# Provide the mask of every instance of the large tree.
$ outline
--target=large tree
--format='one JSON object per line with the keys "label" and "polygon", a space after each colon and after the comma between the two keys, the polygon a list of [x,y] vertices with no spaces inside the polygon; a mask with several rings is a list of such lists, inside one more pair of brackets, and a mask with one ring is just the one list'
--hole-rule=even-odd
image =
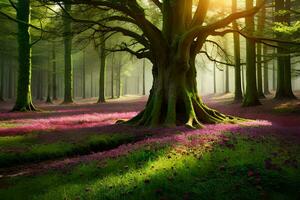
{"label": "large tree", "polygon": [[72,56],[72,22],[67,13],[71,12],[72,6],[71,8],[71,4],[68,4],[66,0],[65,3],[64,8],[66,12],[62,12],[64,13],[63,19],[64,29],[64,54],[65,74],[64,79],[65,83],[64,102],[65,103],[73,103],[73,75]]}
{"label": "large tree", "polygon": [[30,28],[29,23],[30,25],[30,0],[18,0],[16,8],[17,13],[18,29],[18,33],[17,35],[19,48],[18,49],[18,55],[19,67],[17,93],[17,97],[15,105],[13,109],[15,111],[32,111],[36,109],[32,102],[31,87],[31,75],[32,71],[31,54],[31,48],[32,44],[31,43]]}
{"label": "large tree", "polygon": [[[105,0],[101,1],[93,0],[87,1],[79,0],[69,1],[75,4],[87,4],[108,11],[114,10],[112,16],[93,22],[99,26],[102,33],[109,33],[120,32],[127,36],[131,37],[142,46],[142,50],[132,49],[130,45],[122,45],[123,50],[129,51],[134,54],[139,58],[147,58],[153,63],[153,75],[154,81],[146,107],[142,112],[132,119],[127,122],[131,124],[153,126],[161,125],[172,126],[184,124],[190,127],[202,127],[202,123],[217,123],[227,121],[234,121],[232,117],[222,114],[215,110],[208,108],[203,102],[198,94],[196,80],[196,69],[195,62],[197,54],[201,52],[202,47],[209,35],[218,35],[221,30],[237,19],[251,16],[258,12],[260,8],[256,7],[243,11],[234,13],[222,19],[214,21],[206,21],[206,17],[208,13],[209,4],[209,0],[200,0],[196,2],[192,0],[165,0],[161,1],[155,0],[149,1],[150,4],[154,3],[157,7],[155,10],[161,18],[162,24],[151,21],[146,9],[149,5],[142,1]],[[114,21],[121,21],[130,23],[140,31],[135,31]],[[195,12],[193,12],[193,6],[197,6]],[[106,25],[100,25],[104,20]],[[108,26],[107,22],[112,22]]]}
{"label": "large tree", "polygon": [[[277,60],[277,84],[276,97],[274,97],[278,99],[287,98],[295,98],[295,97],[292,90],[291,77],[291,56],[289,50],[290,47],[284,44],[279,43],[279,48],[277,48],[278,57]],[[275,22],[276,20],[277,25],[283,24],[289,26],[291,25],[290,13],[289,11],[291,8],[291,1],[289,0],[275,0],[275,10],[277,13],[275,17]],[[276,32],[276,36],[278,39],[282,39],[286,37],[289,37],[289,35],[280,32]]]}

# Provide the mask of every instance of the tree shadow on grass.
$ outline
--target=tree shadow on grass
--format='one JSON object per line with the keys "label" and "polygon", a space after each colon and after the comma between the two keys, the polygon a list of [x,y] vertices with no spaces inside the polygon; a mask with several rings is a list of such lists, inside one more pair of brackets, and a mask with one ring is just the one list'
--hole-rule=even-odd
{"label": "tree shadow on grass", "polygon": [[[53,172],[47,175],[17,178],[13,181],[8,181],[7,184],[14,183],[10,187],[0,191],[1,197],[11,197],[8,199],[18,199],[18,197],[25,199],[116,199],[225,199],[249,199],[273,198],[279,195],[283,199],[297,199],[297,186],[300,182],[299,177],[295,177],[287,171],[266,171],[261,165],[264,159],[272,150],[270,144],[260,144],[257,150],[253,152],[251,148],[258,143],[249,144],[247,143],[236,144],[235,148],[221,147],[219,145],[220,140],[218,139],[211,144],[209,149],[199,150],[191,148],[183,149],[177,146],[161,147],[146,147],[125,156],[95,164],[82,165],[70,171],[60,172]],[[259,174],[259,183],[257,183],[257,174]],[[249,170],[253,171],[254,175],[249,174]]]}

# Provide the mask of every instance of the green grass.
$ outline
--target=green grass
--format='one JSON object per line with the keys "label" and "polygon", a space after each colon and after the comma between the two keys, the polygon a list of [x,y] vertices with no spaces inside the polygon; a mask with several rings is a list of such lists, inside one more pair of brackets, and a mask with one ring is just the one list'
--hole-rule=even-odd
{"label": "green grass", "polygon": [[33,162],[38,162],[46,160],[58,158],[75,155],[80,155],[92,152],[107,150],[113,148],[115,148],[121,144],[135,141],[136,139],[133,135],[127,134],[113,134],[107,135],[104,134],[100,135],[92,135],[79,141],[74,143],[64,142],[59,142],[47,144],[40,143],[34,135],[27,136],[0,137],[0,167],[10,167],[15,165],[28,163]]}
{"label": "green grass", "polygon": [[[299,163],[299,147],[291,145],[284,146],[276,140],[271,138],[266,138],[254,140],[244,137],[230,136],[230,143],[233,144],[233,149],[215,144],[210,144],[188,148],[184,146],[161,146],[163,145],[145,147],[133,152],[128,155],[117,158],[78,166],[66,172],[55,171],[37,176],[12,178],[0,181],[0,197],[4,199],[56,200],[65,199],[85,199],[89,200],[106,199],[134,199],[138,200],[159,199],[203,199],[207,200],[214,199],[228,200],[235,199],[254,199],[295,200],[299,199],[300,173],[299,169],[281,164],[289,157],[295,157]],[[278,170],[269,170],[265,168],[265,159],[270,157],[275,152],[281,152],[271,160],[282,168]],[[248,175],[252,172],[257,175]]]}

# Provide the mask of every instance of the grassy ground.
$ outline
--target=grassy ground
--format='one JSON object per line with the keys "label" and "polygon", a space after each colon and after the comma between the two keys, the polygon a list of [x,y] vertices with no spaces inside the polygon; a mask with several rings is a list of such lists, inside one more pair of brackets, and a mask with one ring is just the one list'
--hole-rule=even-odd
{"label": "grassy ground", "polygon": [[[156,199],[262,199],[295,200],[300,198],[300,173],[296,163],[300,161],[299,146],[281,144],[277,139],[262,137],[252,138],[234,134],[220,134],[217,138],[205,135],[190,139],[190,143],[185,145],[180,144],[168,145],[157,144],[147,145],[124,156],[114,159],[101,160],[79,165],[74,168],[68,168],[63,170],[53,171],[45,174],[7,179],[1,182],[0,196],[4,199],[46,199],[50,200],[57,199]],[[205,141],[205,145],[200,145],[199,141]]]}
{"label": "grassy ground", "polygon": [[28,135],[5,137],[0,137],[0,167],[9,167],[14,166],[19,164],[23,164],[42,161],[52,159],[85,154],[97,151],[102,151],[118,147],[122,144],[132,142],[139,139],[130,134],[89,134],[89,136],[80,138],[80,140],[76,141],[57,141],[53,143],[51,142],[44,143],[42,140],[38,139],[37,134]]}
{"label": "grassy ground", "polygon": [[181,127],[174,129],[153,129],[129,127],[114,124],[116,120],[131,118],[144,106],[145,98],[121,102],[115,101],[99,105],[87,103],[64,106],[39,105],[48,112],[36,113],[5,113],[8,108],[0,106],[0,175],[0,199],[9,200],[37,200],[44,199],[48,200],[115,199],[196,199],[218,199],[247,199],[296,200],[300,199],[300,150],[299,101],[287,102],[276,102],[269,99],[263,101],[264,106],[252,108],[242,108],[238,103],[232,103],[232,97],[214,97],[207,101],[209,105],[225,113],[260,120],[242,124],[207,125],[203,130],[191,130]]}

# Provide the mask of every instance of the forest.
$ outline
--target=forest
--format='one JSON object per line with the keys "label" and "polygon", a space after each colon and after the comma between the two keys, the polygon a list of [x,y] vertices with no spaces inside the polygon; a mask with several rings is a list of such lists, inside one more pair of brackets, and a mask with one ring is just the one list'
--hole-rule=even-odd
{"label": "forest", "polygon": [[141,200],[289,200],[300,200],[300,0],[59,0],[0,0],[0,199],[7,200]]}

